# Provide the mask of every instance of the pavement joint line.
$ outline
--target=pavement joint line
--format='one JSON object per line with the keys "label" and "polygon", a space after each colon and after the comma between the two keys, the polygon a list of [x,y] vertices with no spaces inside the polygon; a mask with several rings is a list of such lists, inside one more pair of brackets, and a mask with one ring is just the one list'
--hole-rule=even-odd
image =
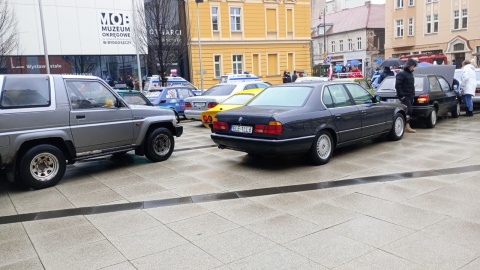
{"label": "pavement joint line", "polygon": [[291,185],[287,186],[270,187],[255,189],[224,192],[220,193],[213,193],[181,197],[165,199],[116,204],[65,209],[5,216],[0,216],[0,225],[22,222],[42,220],[75,216],[81,216],[106,213],[134,210],[139,210],[186,204],[198,203],[236,199],[297,192],[332,188],[365,184],[371,183],[390,182],[406,179],[423,177],[447,175],[480,171],[480,164],[466,166],[431,170],[407,172],[395,173],[383,175],[360,177],[356,178],[313,183]]}
{"label": "pavement joint line", "polygon": [[195,150],[208,148],[217,147],[217,145],[215,144],[211,145],[207,145],[194,147],[185,148],[175,149],[174,152],[179,152],[184,151]]}

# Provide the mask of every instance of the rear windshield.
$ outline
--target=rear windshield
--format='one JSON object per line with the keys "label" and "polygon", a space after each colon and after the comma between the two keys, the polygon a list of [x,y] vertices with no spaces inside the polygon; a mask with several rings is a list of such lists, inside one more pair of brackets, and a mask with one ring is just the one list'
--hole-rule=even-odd
{"label": "rear windshield", "polygon": [[223,96],[230,95],[233,91],[235,89],[236,85],[215,85],[202,94],[202,96]]}
{"label": "rear windshield", "polygon": [[157,90],[151,90],[146,93],[146,97],[156,97],[160,96],[163,90],[164,89],[161,89]]}
{"label": "rear windshield", "polygon": [[273,86],[266,89],[250,102],[249,102],[247,106],[277,106],[296,107],[300,107],[304,105],[309,95],[313,88],[305,86],[293,86],[277,87]]}
{"label": "rear windshield", "polygon": [[[387,92],[396,91],[395,87],[396,77],[391,77],[389,78],[385,78],[382,82],[377,91],[378,92]],[[418,92],[422,92],[424,89],[424,77],[415,77],[415,83],[414,81],[415,87],[415,91]]]}
{"label": "rear windshield", "polygon": [[0,96],[1,100],[0,101],[1,107],[6,109],[11,108],[40,107],[46,107],[50,106],[50,91],[49,76],[29,76],[25,75],[24,77],[10,76],[5,77],[5,81],[4,88]]}
{"label": "rear windshield", "polygon": [[240,105],[244,104],[253,97],[253,94],[237,94],[239,95],[235,95],[225,100],[222,104],[227,105]]}

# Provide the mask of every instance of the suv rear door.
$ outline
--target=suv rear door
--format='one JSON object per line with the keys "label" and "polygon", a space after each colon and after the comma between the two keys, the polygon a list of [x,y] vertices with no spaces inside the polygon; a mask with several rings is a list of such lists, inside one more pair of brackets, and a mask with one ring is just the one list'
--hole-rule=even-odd
{"label": "suv rear door", "polygon": [[65,83],[69,97],[71,106],[70,117],[70,126],[77,153],[131,145],[133,142],[133,132],[134,128],[133,117],[130,109],[124,105],[118,108],[115,105],[117,98],[106,85],[97,80],[75,79],[67,79]]}

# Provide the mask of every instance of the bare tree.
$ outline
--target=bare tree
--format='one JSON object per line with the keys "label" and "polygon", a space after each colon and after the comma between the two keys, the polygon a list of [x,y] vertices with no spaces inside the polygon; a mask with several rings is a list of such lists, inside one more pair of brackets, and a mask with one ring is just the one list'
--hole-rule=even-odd
{"label": "bare tree", "polygon": [[189,35],[186,25],[184,12],[185,10],[185,0],[149,0],[141,1],[137,2],[136,12],[135,34],[138,36],[134,39],[140,51],[148,48],[148,52],[142,51],[142,54],[148,54],[147,61],[148,66],[155,69],[161,77],[163,82],[167,74],[167,70],[172,64],[179,63],[188,56],[187,49],[188,51]]}
{"label": "bare tree", "polygon": [[9,0],[0,0],[0,73],[2,73],[2,69],[6,73],[8,61],[9,56],[18,48],[18,39],[17,22],[15,14],[13,8],[9,4]]}
{"label": "bare tree", "polygon": [[68,56],[64,58],[72,65],[72,70],[77,74],[91,74],[97,69],[98,65],[98,61],[99,57],[97,56],[86,56],[80,55],[82,56]]}

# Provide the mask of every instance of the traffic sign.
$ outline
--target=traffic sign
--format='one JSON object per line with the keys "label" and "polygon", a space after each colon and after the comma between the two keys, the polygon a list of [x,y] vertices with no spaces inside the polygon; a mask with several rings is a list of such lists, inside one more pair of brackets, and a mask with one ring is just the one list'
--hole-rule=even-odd
{"label": "traffic sign", "polygon": [[326,63],[330,63],[331,61],[331,56],[327,56],[325,60]]}

